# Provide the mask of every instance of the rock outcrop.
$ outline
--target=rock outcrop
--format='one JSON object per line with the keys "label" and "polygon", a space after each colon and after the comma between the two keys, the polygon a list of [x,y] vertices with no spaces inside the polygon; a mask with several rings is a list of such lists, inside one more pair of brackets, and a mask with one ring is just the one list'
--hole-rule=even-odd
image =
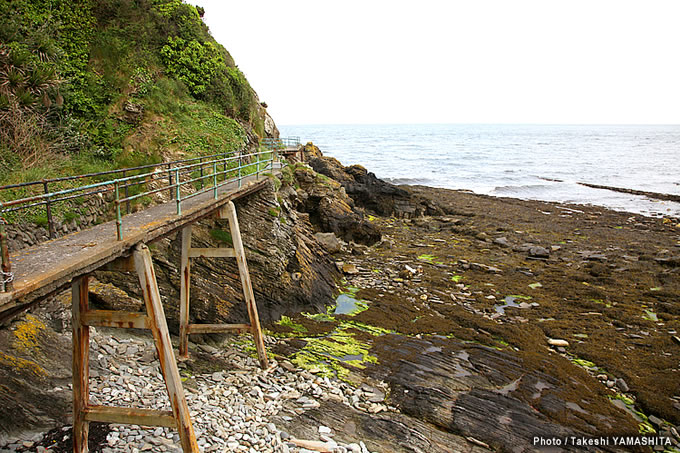
{"label": "rock outcrop", "polygon": [[315,158],[323,157],[323,154],[319,148],[311,142],[308,142],[302,149],[303,154],[305,163]]}
{"label": "rock outcrop", "polygon": [[370,245],[380,241],[381,235],[379,229],[365,219],[363,213],[355,207],[353,200],[348,196],[340,183],[314,171],[305,165],[298,164],[294,167],[289,167],[288,172],[292,172],[292,178],[298,190],[283,189],[282,193],[288,194],[290,200],[298,210],[309,214],[310,221],[322,232],[330,232],[347,242],[351,241],[362,244]]}
{"label": "rock outcrop", "polygon": [[[71,380],[71,343],[69,297],[53,299],[44,303],[32,313],[22,316],[7,327],[0,330],[0,415],[0,445],[4,439],[20,430],[45,428],[53,426],[55,422],[65,423],[71,412],[71,394],[69,387]],[[97,363],[93,360],[93,368],[97,371]]]}
{"label": "rock outcrop", "polygon": [[[602,404],[597,391],[597,385],[586,373],[550,374],[528,367],[519,355],[476,344],[462,342],[442,337],[412,338],[396,335],[386,335],[377,340],[372,350],[378,357],[378,365],[372,365],[370,373],[390,384],[391,392],[389,401],[407,415],[432,424],[445,431],[481,439],[496,451],[537,451],[531,440],[536,436],[544,437],[627,435],[637,435],[638,428],[632,418],[612,404]],[[544,359],[547,369],[558,370],[562,358],[549,356]],[[581,451],[580,447],[570,445],[563,448],[568,451]]]}
{"label": "rock outcrop", "polygon": [[376,177],[374,173],[368,171],[360,165],[345,167],[336,159],[322,156],[309,160],[309,164],[314,170],[339,182],[348,194],[357,205],[382,216],[394,216],[400,218],[407,218],[420,217],[424,215],[444,215],[443,209],[430,200],[414,195],[406,189],[386,182]]}

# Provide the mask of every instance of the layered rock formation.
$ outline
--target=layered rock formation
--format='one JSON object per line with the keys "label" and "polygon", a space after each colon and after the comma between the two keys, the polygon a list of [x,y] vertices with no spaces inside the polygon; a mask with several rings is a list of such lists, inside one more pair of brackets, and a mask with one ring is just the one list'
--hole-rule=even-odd
{"label": "layered rock formation", "polygon": [[430,200],[416,196],[407,190],[377,178],[374,173],[368,171],[360,165],[345,167],[336,159],[329,157],[321,156],[310,159],[309,164],[314,170],[339,182],[356,204],[378,215],[385,216],[394,216],[400,218],[407,218],[420,217],[424,215],[441,215],[445,213],[442,208]]}
{"label": "layered rock formation", "polygon": [[283,192],[288,194],[292,203],[300,210],[309,214],[310,220],[319,231],[333,233],[340,238],[348,242],[352,241],[363,244],[370,245],[379,241],[381,237],[379,230],[364,218],[363,213],[355,207],[354,202],[346,193],[340,183],[314,171],[305,165],[297,165],[293,168],[289,169],[294,179],[297,190],[288,189]]}

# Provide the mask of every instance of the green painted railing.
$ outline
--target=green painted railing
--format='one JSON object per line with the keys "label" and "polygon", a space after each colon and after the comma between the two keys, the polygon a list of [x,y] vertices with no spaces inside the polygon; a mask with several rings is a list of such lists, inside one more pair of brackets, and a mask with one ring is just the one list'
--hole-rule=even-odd
{"label": "green painted railing", "polygon": [[[113,201],[116,217],[116,231],[118,241],[123,239],[122,225],[124,212],[130,213],[130,202],[143,197],[167,190],[176,204],[177,215],[181,215],[183,201],[207,192],[212,191],[214,199],[218,198],[218,189],[222,186],[235,182],[241,187],[242,181],[246,176],[254,174],[258,177],[264,172],[273,170],[275,162],[279,161],[277,149],[264,145],[260,151],[247,154],[235,153],[225,153],[97,173],[42,180],[4,186],[0,186],[0,196],[17,189],[41,185],[44,193],[12,200],[0,200],[0,252],[1,258],[0,291],[9,290],[13,278],[7,242],[4,214],[42,205],[45,207],[50,237],[55,237],[52,207],[55,203],[107,193],[113,193]],[[120,177],[55,191],[48,191],[51,184],[105,177],[111,175]],[[194,189],[182,193],[182,187],[194,184]],[[143,188],[148,189],[131,195],[132,187],[137,191]],[[140,174],[128,175],[138,171],[146,171]]]}
{"label": "green painted railing", "polygon": [[301,142],[299,137],[295,136],[289,136],[291,137],[270,138],[266,138],[261,140],[261,146],[266,149],[275,150],[296,149],[300,146]]}

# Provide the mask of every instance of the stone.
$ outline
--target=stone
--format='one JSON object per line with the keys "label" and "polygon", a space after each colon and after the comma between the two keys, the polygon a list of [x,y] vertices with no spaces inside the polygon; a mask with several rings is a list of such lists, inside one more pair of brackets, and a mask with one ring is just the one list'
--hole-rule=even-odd
{"label": "stone", "polygon": [[333,254],[338,253],[342,251],[342,245],[340,241],[333,232],[324,233],[321,232],[313,234],[317,240],[329,253]]}
{"label": "stone", "polygon": [[470,268],[474,270],[482,271],[492,273],[502,273],[502,270],[496,267],[483,264],[479,263],[470,263]]}
{"label": "stone", "polygon": [[619,378],[615,380],[617,387],[623,392],[628,392],[630,389],[628,385],[624,379],[620,378]]}
{"label": "stone", "polygon": [[493,240],[493,243],[500,246],[508,248],[512,246],[511,245],[506,237],[500,237]]}
{"label": "stone", "polygon": [[548,344],[553,346],[562,347],[569,347],[569,345],[568,341],[561,339],[554,339],[550,338],[549,340],[548,338]]}
{"label": "stone", "polygon": [[325,232],[333,232],[338,237],[346,242],[354,242],[366,245],[372,245],[381,240],[381,233],[377,226],[366,220],[363,213],[354,206],[354,201],[348,197],[341,185],[337,182],[315,172],[309,168],[296,166],[293,175],[299,189],[291,194],[290,203],[299,211],[307,214],[316,229]]}
{"label": "stone", "polygon": [[539,259],[545,259],[549,258],[550,252],[549,250],[543,247],[537,246],[533,246],[529,248],[528,253],[529,257]]}
{"label": "stone", "polygon": [[350,275],[355,275],[359,273],[359,271],[355,264],[347,263],[342,266],[343,273]]}
{"label": "stone", "polygon": [[659,428],[665,425],[664,424],[663,420],[662,420],[657,417],[653,415],[649,415],[648,418],[649,422],[656,426],[658,428]]}

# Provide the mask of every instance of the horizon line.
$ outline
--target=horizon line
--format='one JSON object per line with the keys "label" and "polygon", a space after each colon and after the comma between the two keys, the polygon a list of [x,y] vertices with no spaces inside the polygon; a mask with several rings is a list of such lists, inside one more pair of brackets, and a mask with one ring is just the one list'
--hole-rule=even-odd
{"label": "horizon line", "polygon": [[496,126],[500,125],[517,126],[680,126],[680,123],[556,123],[538,123],[528,122],[524,123],[516,122],[462,122],[458,123],[454,122],[413,122],[377,123],[346,123],[341,122],[337,123],[299,123],[277,124],[277,127],[314,126],[401,126],[424,125],[487,125]]}

